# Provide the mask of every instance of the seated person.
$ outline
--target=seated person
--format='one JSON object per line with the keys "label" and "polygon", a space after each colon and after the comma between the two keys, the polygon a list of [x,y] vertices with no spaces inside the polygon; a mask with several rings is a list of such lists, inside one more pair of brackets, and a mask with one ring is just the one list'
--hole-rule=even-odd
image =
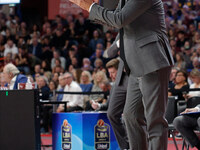
{"label": "seated person", "polygon": [[[101,71],[98,71],[94,76],[94,84],[92,88],[91,92],[101,92],[103,91],[100,85],[101,85],[102,82],[107,82],[108,80],[106,75],[105,72]],[[89,98],[86,103],[85,110],[93,110],[93,108],[91,106],[91,102],[94,101],[98,102],[102,102],[102,100],[104,97],[104,95],[102,94],[91,94],[89,97]]]}
{"label": "seated person", "polygon": [[91,75],[89,71],[84,71],[81,73],[80,82],[80,86],[83,92],[90,92],[92,89],[93,84],[91,82],[92,79]]}
{"label": "seated person", "polygon": [[[66,78],[65,80],[64,75],[60,75],[58,79],[59,81],[59,85],[58,86],[60,87],[58,91],[61,92],[63,92],[66,85]],[[62,101],[63,97],[63,94],[58,94],[57,97],[57,101]]]}
{"label": "seated person", "polygon": [[27,77],[25,75],[21,74],[20,73],[20,72],[15,65],[14,65],[10,63],[6,65],[5,66],[3,70],[3,76],[6,83],[6,86],[9,88],[7,89],[14,90],[18,89],[18,84],[21,83],[26,83],[27,81]]}
{"label": "seated person", "polygon": [[[194,69],[190,72],[190,76],[193,83],[190,85],[190,89],[200,88],[200,71],[198,69]],[[189,91],[189,92],[186,96],[186,98],[188,98],[196,96],[200,96],[200,91]]]}
{"label": "seated person", "polygon": [[[64,94],[63,97],[62,101],[68,102],[67,105],[67,110],[68,112],[77,111],[83,110],[83,96],[79,94]],[[73,82],[73,77],[71,73],[68,72],[64,74],[64,77],[66,81],[66,86],[65,84],[64,92],[82,92],[82,90],[78,83],[74,81]],[[64,105],[62,104],[60,104],[57,110],[57,112],[63,112],[64,110]]]}
{"label": "seated person", "polygon": [[177,96],[178,98],[178,100],[185,100],[184,96],[183,98],[183,93],[184,91],[188,91],[189,90],[189,86],[187,82],[187,74],[184,70],[181,70],[177,71],[175,79],[175,85],[170,88],[169,88],[168,92],[168,96]]}
{"label": "seated person", "polygon": [[171,88],[175,85],[175,80],[177,71],[180,70],[179,68],[175,67],[173,67],[170,74],[169,84],[168,87]]}
{"label": "seated person", "polygon": [[199,150],[200,150],[200,141],[196,134],[195,134],[194,130],[198,127],[200,127],[200,115],[194,115],[189,114],[187,115],[184,113],[193,112],[199,112],[199,114],[200,114],[200,104],[193,108],[185,109],[185,111],[180,114],[183,114],[179,116],[174,119],[173,123],[175,127],[189,143],[192,146],[190,147],[195,147]]}
{"label": "seated person", "polygon": [[48,86],[48,79],[44,76],[39,76],[37,80],[37,84],[39,92],[43,93],[38,97],[42,100],[49,100],[49,96],[50,90]]}
{"label": "seated person", "polygon": [[[111,80],[114,84],[116,78],[118,69],[119,61],[118,59],[114,59],[110,60],[106,65],[107,70],[108,68],[109,75],[111,79]],[[92,102],[92,108],[95,110],[107,110],[108,108],[109,103],[109,99],[104,103],[100,103],[93,101]]]}

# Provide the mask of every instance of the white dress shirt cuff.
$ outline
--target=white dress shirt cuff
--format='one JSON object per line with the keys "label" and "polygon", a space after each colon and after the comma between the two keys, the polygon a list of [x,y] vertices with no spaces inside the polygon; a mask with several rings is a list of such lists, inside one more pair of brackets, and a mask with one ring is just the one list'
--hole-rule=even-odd
{"label": "white dress shirt cuff", "polygon": [[194,107],[196,108],[198,112],[200,112],[200,108],[198,107]]}
{"label": "white dress shirt cuff", "polygon": [[106,49],[103,54],[103,56],[104,58],[108,58],[108,53]]}
{"label": "white dress shirt cuff", "polygon": [[89,9],[89,13],[90,12],[92,7],[95,3],[92,3]]}
{"label": "white dress shirt cuff", "polygon": [[119,40],[118,39],[116,43],[116,44],[119,49],[120,45]]}

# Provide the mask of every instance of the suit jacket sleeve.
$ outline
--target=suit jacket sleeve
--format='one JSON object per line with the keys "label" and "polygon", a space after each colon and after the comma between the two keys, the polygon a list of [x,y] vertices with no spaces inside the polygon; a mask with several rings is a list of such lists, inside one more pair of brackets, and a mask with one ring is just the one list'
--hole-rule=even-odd
{"label": "suit jacket sleeve", "polygon": [[111,11],[98,5],[99,4],[94,4],[91,9],[89,16],[89,19],[99,22],[98,21],[102,22],[102,24],[107,24],[108,26],[112,26],[119,29],[129,24],[134,21],[137,17],[141,15],[152,6],[152,1],[150,0],[128,0],[122,9],[119,11],[118,7],[117,10],[118,11]]}
{"label": "suit jacket sleeve", "polygon": [[117,46],[116,42],[119,40],[119,34],[118,34],[115,40],[109,48],[104,51],[104,53],[103,57],[108,58],[112,58],[116,56],[117,56],[119,49]]}
{"label": "suit jacket sleeve", "polygon": [[103,111],[108,109],[108,105],[109,103],[107,99],[106,103],[100,105],[100,109],[98,110]]}

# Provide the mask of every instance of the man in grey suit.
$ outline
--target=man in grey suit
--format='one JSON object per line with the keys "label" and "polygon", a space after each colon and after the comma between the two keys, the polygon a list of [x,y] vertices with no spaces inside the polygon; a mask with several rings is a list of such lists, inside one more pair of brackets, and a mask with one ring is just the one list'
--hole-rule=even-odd
{"label": "man in grey suit", "polygon": [[[125,59],[127,63],[126,68],[129,67],[130,71],[126,101],[123,113],[127,130],[130,148],[136,150],[167,150],[167,131],[168,124],[165,118],[165,113],[167,104],[168,96],[167,94],[169,78],[171,67],[174,64],[166,32],[166,28],[165,21],[163,4],[161,0],[124,0],[120,0],[119,4],[115,11],[110,11],[102,7],[90,0],[70,0],[89,12],[89,19],[99,22],[106,25],[114,27],[119,29],[123,28],[123,40],[119,41],[124,43],[124,49]],[[123,7],[124,1],[125,1],[125,5]]]}
{"label": "man in grey suit", "polygon": [[[114,61],[118,59],[113,59],[109,61],[106,65],[106,66],[114,84],[110,93],[111,93],[108,101],[104,104],[99,105],[95,103],[96,104],[92,104],[93,108],[98,107],[99,110],[104,110],[108,108],[108,110],[107,115],[109,119],[116,137],[117,141],[119,145],[120,149],[129,149],[129,145],[128,140],[127,133],[125,129],[124,124],[122,124],[122,115],[125,104],[127,89],[128,81],[128,77],[124,71],[124,66],[123,62],[119,57],[119,63],[117,67],[116,65],[116,61]],[[118,55],[119,49],[117,45],[115,40],[112,45],[105,51],[103,56],[106,58],[112,58],[117,56]],[[117,71],[117,75],[112,75],[115,71]]]}
{"label": "man in grey suit", "polygon": [[[183,114],[179,116],[174,119],[173,123],[175,127],[183,136],[189,143],[192,147],[196,147],[199,150],[200,150],[200,141],[198,137],[197,136],[194,131],[196,128],[200,128],[200,104],[195,107],[196,108],[191,108],[187,109],[183,112],[180,114]],[[199,112],[196,114],[186,114],[189,112]]]}

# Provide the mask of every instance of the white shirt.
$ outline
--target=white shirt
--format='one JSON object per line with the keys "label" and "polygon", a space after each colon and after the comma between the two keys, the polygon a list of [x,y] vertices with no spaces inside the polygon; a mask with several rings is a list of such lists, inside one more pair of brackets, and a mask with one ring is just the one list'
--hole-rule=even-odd
{"label": "white shirt", "polygon": [[[200,91],[190,91],[188,94],[192,97],[196,96],[200,96]],[[194,89],[195,88],[195,84],[194,83],[190,85],[190,89]],[[196,88],[200,88],[200,86],[198,87]]]}
{"label": "white shirt", "polygon": [[14,43],[13,47],[10,48],[10,46],[9,48],[7,44],[5,44],[4,56],[5,58],[8,53],[12,53],[13,56],[12,57],[14,57],[14,55],[18,53],[18,49],[15,45]]}
{"label": "white shirt", "polygon": [[17,76],[14,76],[11,80],[8,88],[11,90],[13,90],[16,79]]}
{"label": "white shirt", "polygon": [[[66,59],[65,58],[60,56],[59,59],[60,59],[62,68],[65,70]],[[51,69],[52,69],[56,66],[55,61],[57,59],[53,58],[51,60]]]}
{"label": "white shirt", "polygon": [[95,3],[92,3],[89,9],[89,13],[90,12],[92,7]]}
{"label": "white shirt", "polygon": [[[73,107],[76,106],[83,107],[83,95],[77,94],[64,94],[62,101],[68,101],[67,106]],[[74,81],[72,81],[70,85],[66,85],[64,89],[64,92],[82,92],[82,90],[80,86]],[[64,106],[63,104],[62,106]]]}

